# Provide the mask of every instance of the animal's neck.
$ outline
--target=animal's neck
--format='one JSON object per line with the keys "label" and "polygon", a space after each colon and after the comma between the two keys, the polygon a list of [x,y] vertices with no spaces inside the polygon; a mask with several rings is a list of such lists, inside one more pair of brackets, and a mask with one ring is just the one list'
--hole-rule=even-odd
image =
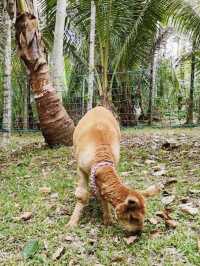
{"label": "animal's neck", "polygon": [[110,145],[106,144],[101,144],[96,147],[95,158],[94,163],[98,163],[102,161],[111,161],[115,163],[114,161],[115,161],[113,154],[111,150]]}
{"label": "animal's neck", "polygon": [[127,197],[129,193],[129,189],[121,183],[120,179],[117,174],[114,168],[109,166],[108,166],[98,169],[96,175],[96,183],[99,190],[100,194],[105,200],[110,202],[114,207],[123,202]]}

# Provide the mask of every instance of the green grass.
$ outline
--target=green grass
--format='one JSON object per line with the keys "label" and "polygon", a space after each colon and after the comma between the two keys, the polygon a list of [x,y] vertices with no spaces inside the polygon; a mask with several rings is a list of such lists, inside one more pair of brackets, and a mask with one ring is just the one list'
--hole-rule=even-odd
{"label": "green grass", "polygon": [[[123,240],[126,236],[119,226],[115,225],[106,228],[102,223],[101,214],[98,202],[94,199],[85,210],[79,227],[71,231],[67,230],[66,226],[75,204],[74,192],[76,180],[76,164],[73,157],[72,148],[61,147],[56,149],[50,149],[43,144],[42,137],[38,134],[30,134],[16,135],[12,138],[12,142],[8,149],[0,152],[0,265],[122,265],[135,265],[139,266],[154,265],[200,265],[200,255],[197,245],[197,240],[200,236],[200,215],[194,216],[183,213],[179,207],[182,198],[188,197],[194,204],[199,205],[199,194],[191,194],[190,189],[200,190],[200,145],[199,129],[155,130],[137,130],[129,129],[124,132],[120,163],[118,169],[127,185],[135,188],[143,189],[160,181],[165,181],[171,178],[175,178],[177,182],[170,185],[166,188],[167,192],[176,196],[175,200],[171,205],[171,216],[178,222],[178,226],[174,229],[167,228],[161,219],[157,225],[151,225],[147,218],[156,217],[155,213],[164,209],[164,205],[161,201],[162,194],[148,201],[147,208],[147,214],[144,232],[136,242],[129,245]],[[39,248],[32,258],[24,259],[21,252],[29,240],[39,240]],[[185,142],[178,148],[171,150],[165,150],[158,146],[163,140],[170,137],[176,139],[185,138]],[[145,160],[154,158],[154,165],[165,164],[166,174],[161,177],[152,176],[152,166],[147,164]],[[52,256],[60,246],[65,246],[65,252],[58,261],[53,261]],[[17,218],[25,211],[30,211],[34,214],[29,221],[22,221]],[[42,194],[39,190],[42,186],[51,188],[51,193],[47,195]],[[160,235],[155,238],[151,237],[154,230],[160,230]],[[67,235],[69,241],[64,240]],[[154,147],[157,142],[158,148]]]}

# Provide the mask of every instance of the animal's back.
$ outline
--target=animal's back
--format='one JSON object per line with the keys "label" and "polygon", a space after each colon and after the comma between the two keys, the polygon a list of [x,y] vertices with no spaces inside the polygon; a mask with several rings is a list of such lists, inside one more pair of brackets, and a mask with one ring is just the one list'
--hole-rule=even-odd
{"label": "animal's back", "polygon": [[119,125],[112,113],[104,107],[96,107],[86,113],[86,114],[79,122],[74,132],[73,141],[77,158],[79,162],[84,161],[85,164],[88,164],[93,158],[97,147],[104,145],[111,147],[113,153],[116,158],[116,162],[119,158],[119,154],[120,132]]}

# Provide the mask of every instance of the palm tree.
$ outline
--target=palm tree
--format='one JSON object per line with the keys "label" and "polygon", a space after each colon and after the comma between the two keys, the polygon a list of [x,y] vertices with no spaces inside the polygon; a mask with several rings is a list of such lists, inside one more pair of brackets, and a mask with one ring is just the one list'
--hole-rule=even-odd
{"label": "palm tree", "polygon": [[[74,128],[73,122],[66,112],[59,99],[53,86],[51,85],[45,49],[38,27],[37,19],[33,14],[33,5],[31,0],[23,1],[25,0],[16,0],[17,14],[15,26],[16,32],[16,40],[18,47],[18,53],[25,64],[30,73],[31,86],[35,97],[41,129],[46,142],[51,146],[58,144],[71,145],[72,143],[72,136]],[[13,10],[8,4],[7,6],[9,14],[13,15]]]}
{"label": "palm tree", "polygon": [[53,86],[54,86],[61,101],[62,101],[62,93],[64,90],[64,85],[65,87],[64,80],[64,66],[63,47],[64,33],[65,23],[66,13],[67,1],[65,0],[57,0],[56,13],[56,18],[54,35],[54,39],[52,55],[52,65],[51,63],[52,68],[51,72],[52,74],[52,78]]}
{"label": "palm tree", "polygon": [[[100,96],[109,102],[112,101],[112,91],[113,83],[118,77],[117,72],[122,70],[126,72],[131,70],[135,71],[141,64],[145,69],[151,62],[149,55],[153,49],[154,42],[156,35],[158,22],[167,24],[169,22],[183,32],[186,32],[190,37],[195,39],[200,43],[200,18],[191,5],[183,0],[175,0],[163,1],[159,0],[141,1],[137,0],[133,1],[115,1],[104,0],[102,1],[96,1],[96,65],[99,76],[97,82],[99,93]],[[89,30],[90,1],[85,0],[79,1],[71,1],[71,6],[72,14],[69,28],[72,32],[75,27],[76,32],[82,43],[88,42]],[[77,53],[80,58],[86,57],[88,52],[84,55],[77,45]],[[76,47],[73,46],[73,55]],[[193,20],[190,19],[192,15]]]}
{"label": "palm tree", "polygon": [[90,26],[90,35],[89,60],[89,67],[88,86],[88,104],[87,108],[88,110],[92,109],[93,96],[94,92],[94,74],[95,66],[94,61],[95,43],[95,32],[96,14],[96,6],[94,1],[92,0],[91,3],[91,14],[90,21],[91,19]]}
{"label": "palm tree", "polygon": [[194,99],[194,89],[195,73],[195,45],[194,42],[192,46],[191,61],[191,68],[190,85],[190,93],[188,101],[188,105],[187,116],[186,124],[192,124],[193,122],[193,113],[194,101],[193,97]]}
{"label": "palm tree", "polygon": [[7,12],[5,10],[4,17],[4,23],[5,27],[4,30],[5,34],[4,39],[5,43],[4,54],[4,93],[3,114],[3,136],[2,143],[3,145],[7,145],[10,141],[11,130],[12,116],[12,99],[11,78],[11,21],[9,16]]}
{"label": "palm tree", "polygon": [[90,38],[89,57],[89,67],[88,86],[88,104],[87,108],[88,110],[92,109],[93,98],[94,88],[94,75],[95,65],[94,61],[95,49],[95,27],[96,13],[96,9],[95,2],[92,0],[91,3],[91,19],[90,34]]}

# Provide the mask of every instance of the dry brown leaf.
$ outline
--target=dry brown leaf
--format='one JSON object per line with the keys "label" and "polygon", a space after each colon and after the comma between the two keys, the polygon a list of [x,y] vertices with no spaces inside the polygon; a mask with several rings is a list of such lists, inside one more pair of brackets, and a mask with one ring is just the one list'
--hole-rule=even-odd
{"label": "dry brown leaf", "polygon": [[153,171],[155,172],[163,170],[165,170],[165,165],[164,164],[160,164],[158,165],[152,166]]}
{"label": "dry brown leaf", "polygon": [[68,235],[64,237],[64,241],[70,242],[74,241],[74,237],[73,237],[69,235]]}
{"label": "dry brown leaf", "polygon": [[165,220],[171,220],[171,218],[168,211],[166,209],[162,212],[160,211],[156,212],[156,215],[160,217]]}
{"label": "dry brown leaf", "polygon": [[175,199],[175,196],[173,195],[165,197],[164,196],[161,200],[161,201],[164,205],[168,205],[172,203]]}
{"label": "dry brown leaf", "polygon": [[160,236],[161,236],[161,231],[159,230],[155,230],[151,232],[150,237],[152,239],[154,239]]}
{"label": "dry brown leaf", "polygon": [[174,183],[175,183],[179,182],[176,180],[178,179],[172,178],[171,179],[166,181],[164,184],[164,186],[166,186],[170,185]]}
{"label": "dry brown leaf", "polygon": [[173,228],[177,228],[176,227],[178,224],[176,221],[171,218],[169,214],[170,210],[168,209],[166,209],[162,212],[157,212],[156,215],[162,218],[164,221],[167,227],[168,226]]}
{"label": "dry brown leaf", "polygon": [[147,188],[146,190],[142,191],[143,195],[147,197],[151,197],[155,195],[159,194],[163,186],[162,184],[155,184],[157,185],[153,185]]}
{"label": "dry brown leaf", "polygon": [[145,159],[145,164],[150,165],[155,163],[155,161],[153,160],[147,159],[146,161]]}
{"label": "dry brown leaf", "polygon": [[49,187],[43,187],[39,188],[39,191],[44,194],[50,194],[51,192],[51,188]]}
{"label": "dry brown leaf", "polygon": [[180,199],[181,202],[185,204],[186,203],[188,203],[189,199],[189,197],[184,197]]}
{"label": "dry brown leaf", "polygon": [[166,225],[173,228],[177,228],[176,227],[178,224],[179,223],[174,220],[170,220],[172,219],[168,220],[165,220]]}
{"label": "dry brown leaf", "polygon": [[51,193],[50,197],[52,198],[50,199],[58,199],[59,197],[58,193],[54,192],[55,193]]}
{"label": "dry brown leaf", "polygon": [[26,221],[32,218],[32,214],[33,216],[32,212],[25,212],[21,214],[19,218],[21,220]]}
{"label": "dry brown leaf", "polygon": [[158,224],[158,220],[155,218],[150,218],[148,219],[150,223],[154,225]]}
{"label": "dry brown leaf", "polygon": [[193,216],[198,214],[198,208],[192,207],[194,206],[190,203],[186,204],[184,204],[180,205],[180,209],[184,212],[188,214],[193,215]]}
{"label": "dry brown leaf", "polygon": [[52,261],[53,259],[54,261],[59,259],[65,252],[65,248],[66,247],[62,246],[58,248],[55,252],[52,257]]}
{"label": "dry brown leaf", "polygon": [[154,176],[162,176],[166,174],[166,170],[164,169],[162,169],[162,170],[154,172],[154,173],[151,174]]}
{"label": "dry brown leaf", "polygon": [[129,236],[131,237],[124,238],[124,241],[129,245],[136,241],[137,237],[138,236]]}

